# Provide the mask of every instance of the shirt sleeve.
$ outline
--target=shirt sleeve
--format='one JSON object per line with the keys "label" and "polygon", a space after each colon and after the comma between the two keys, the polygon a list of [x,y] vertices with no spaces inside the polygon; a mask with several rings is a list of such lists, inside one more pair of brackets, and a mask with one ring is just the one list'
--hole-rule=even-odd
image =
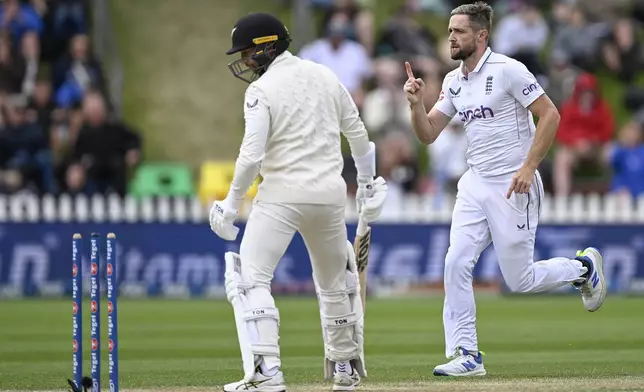
{"label": "shirt sleeve", "polygon": [[236,161],[234,174],[228,195],[228,197],[239,204],[257,176],[262,162],[264,158],[270,127],[270,116],[268,100],[266,96],[261,90],[256,87],[251,85],[247,90],[245,96],[244,108],[245,128],[244,137],[240,148],[239,155]]}
{"label": "shirt sleeve", "polygon": [[370,151],[368,132],[360,116],[356,105],[347,89],[341,84],[339,84],[340,90],[340,127],[343,134],[346,138],[349,144],[353,156],[362,156],[366,154]]}
{"label": "shirt sleeve", "polygon": [[456,115],[457,111],[452,101],[450,94],[445,92],[448,91],[450,81],[451,81],[454,76],[449,73],[445,76],[439,96],[435,104],[434,103],[434,108],[438,110],[442,113],[451,118],[452,118]]}
{"label": "shirt sleeve", "polygon": [[529,71],[525,65],[517,61],[508,64],[504,69],[504,78],[506,81],[506,87],[508,92],[525,108],[532,104],[539,97],[544,94],[544,91],[537,81],[534,75]]}

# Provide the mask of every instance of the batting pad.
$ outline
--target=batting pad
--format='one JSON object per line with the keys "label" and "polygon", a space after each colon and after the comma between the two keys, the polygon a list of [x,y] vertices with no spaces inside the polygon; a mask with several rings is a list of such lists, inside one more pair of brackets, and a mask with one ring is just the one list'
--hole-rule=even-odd
{"label": "batting pad", "polygon": [[233,307],[244,372],[244,381],[249,382],[253,378],[262,356],[280,357],[280,349],[278,344],[279,314],[268,288],[255,285],[244,281],[241,274],[241,263],[240,256],[233,252],[226,252],[225,257],[225,287],[228,300]]}
{"label": "batting pad", "polygon": [[[320,308],[325,355],[324,364],[324,379],[332,379],[336,361],[349,361],[360,376],[366,377],[367,373],[364,358],[364,314],[360,297],[360,287],[354,251],[351,242],[347,241],[347,249],[348,255],[346,275],[346,290],[332,292],[321,290],[316,281],[315,284]],[[357,344],[357,350],[347,357],[339,354],[337,344],[333,340],[333,329],[349,329],[352,339]],[[338,314],[337,310],[345,307],[338,300],[346,294],[350,305],[350,313]]]}

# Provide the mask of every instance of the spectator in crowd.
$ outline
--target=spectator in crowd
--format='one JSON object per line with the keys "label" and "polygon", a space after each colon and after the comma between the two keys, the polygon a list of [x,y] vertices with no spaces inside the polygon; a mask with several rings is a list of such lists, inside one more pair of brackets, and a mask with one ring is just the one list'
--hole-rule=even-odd
{"label": "spectator in crowd", "polygon": [[87,13],[86,15],[87,0],[58,0],[53,4],[52,15],[52,27],[53,33],[57,40],[67,42],[77,35],[82,35],[87,33]]}
{"label": "spectator in crowd", "polygon": [[40,42],[36,33],[32,31],[24,34],[22,38],[21,47],[21,56],[25,64],[25,73],[24,78],[22,81],[22,93],[26,98],[30,97],[34,92],[37,77],[40,65]]}
{"label": "spectator in crowd", "polygon": [[326,0],[326,4],[322,22],[322,28],[325,32],[331,21],[337,13],[342,13],[348,18],[347,34],[347,38],[360,43],[366,50],[369,55],[373,55],[374,43],[374,18],[372,13],[368,10],[360,6],[356,0]]}
{"label": "spectator in crowd", "polygon": [[344,13],[337,12],[333,15],[327,27],[326,36],[304,46],[299,54],[299,57],[327,66],[337,75],[340,81],[347,89],[355,101],[357,106],[361,108],[364,95],[364,82],[371,77],[373,73],[371,60],[364,46],[347,38],[350,26],[348,16]]}
{"label": "spectator in crowd", "polygon": [[555,194],[567,197],[571,191],[573,171],[580,163],[598,163],[598,158],[613,135],[614,129],[613,113],[608,104],[601,94],[597,78],[593,74],[585,73],[578,78],[573,95],[563,106],[561,110],[561,119],[556,138],[556,150],[554,160],[554,176]]}
{"label": "spectator in crowd", "polygon": [[611,185],[611,191],[615,193],[636,197],[644,195],[644,132],[641,124],[635,121],[631,121],[620,130],[618,143],[613,148],[609,150],[608,161],[613,173],[613,177]]}
{"label": "spectator in crowd", "polygon": [[44,33],[40,36],[42,37],[43,57],[48,61],[55,61],[65,54],[68,50],[69,43],[74,36],[88,33],[88,20],[89,0],[56,0],[54,1],[49,1],[43,6],[39,12],[43,17],[45,24]]}
{"label": "spectator in crowd", "polygon": [[492,43],[494,51],[508,56],[523,63],[538,79],[543,88],[547,87],[546,79],[547,75],[547,71],[539,58],[540,53],[545,46],[549,37],[549,28],[546,22],[536,4],[531,1],[526,1],[519,6],[518,12],[511,13],[500,20],[495,30]]}
{"label": "spectator in crowd", "polygon": [[560,62],[565,61],[577,67],[589,72],[595,72],[598,68],[601,52],[601,42],[610,32],[610,26],[606,23],[591,23],[587,18],[585,10],[580,5],[576,4],[564,11],[557,14],[559,26],[554,37],[552,56]]}
{"label": "spectator in crowd", "polygon": [[34,84],[34,91],[31,97],[29,98],[27,108],[27,117],[30,122],[37,123],[45,133],[48,141],[50,138],[50,131],[52,126],[53,114],[55,107],[52,97],[52,90],[51,83],[46,79],[36,80]]}
{"label": "spectator in crowd", "polygon": [[644,113],[644,88],[636,86],[629,86],[626,91],[624,97],[624,104],[625,108],[633,112],[640,112]]}
{"label": "spectator in crowd", "polygon": [[21,58],[13,55],[10,41],[6,37],[0,36],[0,90],[10,95],[19,94],[22,92],[22,85],[26,72],[25,64]]}
{"label": "spectator in crowd", "polygon": [[375,71],[376,87],[367,94],[364,101],[362,117],[366,127],[370,134],[372,139],[376,139],[385,133],[386,129],[385,125],[393,123],[399,124],[407,130],[411,132],[411,120],[408,114],[409,106],[404,93],[400,87],[404,80],[403,65],[398,61],[388,57],[379,59],[375,64]]}
{"label": "spectator in crowd", "polygon": [[548,80],[547,86],[543,87],[554,104],[559,108],[570,98],[575,87],[576,80],[583,71],[578,68],[573,66],[566,55],[554,54],[550,58],[552,62],[548,70],[547,80]]}
{"label": "spectator in crowd", "polygon": [[407,59],[412,56],[432,57],[433,58],[437,57],[437,38],[430,32],[428,28],[418,23],[414,18],[421,10],[417,1],[407,0],[398,10],[394,15],[387,20],[380,35],[377,46],[377,56],[396,54],[403,58]]}
{"label": "spectator in crowd", "polygon": [[38,122],[28,122],[24,102],[18,98],[14,98],[5,102],[2,108],[3,123],[0,124],[0,165],[6,172],[4,177],[10,179],[9,183],[4,186],[16,191],[18,187],[24,189],[29,189],[37,193],[47,192],[52,193],[56,191],[54,180],[53,167],[47,139],[44,131]]}
{"label": "spectator in crowd", "polygon": [[404,194],[415,191],[418,179],[419,179],[415,154],[411,146],[407,141],[406,135],[401,134],[399,130],[392,129],[384,136],[379,141],[377,145],[377,172],[387,181],[388,189],[386,204],[384,209],[382,217],[387,217],[386,210],[397,211],[403,206]]}
{"label": "spectator in crowd", "polygon": [[584,0],[580,2],[579,0],[574,0],[583,5],[588,14],[588,16],[594,20],[599,20],[608,22],[613,21],[618,18],[618,16],[631,8],[636,3],[640,0],[612,0],[608,1],[604,0]]}
{"label": "spectator in crowd", "polygon": [[55,173],[59,183],[66,184],[67,171],[71,161],[71,155],[77,141],[79,133],[85,122],[83,111],[82,104],[77,104],[70,108],[65,110],[57,108],[52,112],[52,124],[50,130],[50,145],[54,161]]}
{"label": "spectator in crowd", "polygon": [[35,31],[39,36],[43,29],[43,22],[41,17],[31,5],[27,3],[21,3],[20,0],[5,0],[0,6],[0,29],[5,29],[9,31],[13,43],[12,48],[17,48],[24,34],[30,31]]}
{"label": "spectator in crowd", "polygon": [[416,152],[410,140],[408,130],[402,129],[393,123],[392,125],[387,127],[387,132],[379,139],[377,147],[378,148],[377,159],[378,172],[387,180],[388,187],[395,190],[391,192],[413,193],[417,192],[420,178]]}
{"label": "spectator in crowd", "polygon": [[637,40],[635,22],[629,18],[620,18],[615,24],[612,34],[607,40],[603,48],[604,59],[609,70],[619,77],[619,79],[626,83],[633,82],[638,71],[641,71],[644,65],[644,51],[641,44]]}
{"label": "spectator in crowd", "polygon": [[83,98],[83,113],[85,122],[78,135],[71,153],[71,163],[66,174],[66,181],[67,189],[72,193],[82,192],[89,193],[107,193],[114,192],[124,197],[126,191],[128,169],[132,168],[139,162],[141,141],[139,135],[131,131],[123,123],[108,121],[106,104],[100,92],[90,92]]}
{"label": "spectator in crowd", "polygon": [[416,70],[425,77],[441,73],[443,66],[439,57],[436,37],[427,28],[416,21],[416,17],[422,12],[421,4],[416,0],[407,0],[391,18],[387,20],[378,39],[376,52],[376,56],[393,56],[401,61],[411,61]]}
{"label": "spectator in crowd", "polygon": [[87,35],[76,35],[71,41],[69,54],[61,58],[55,65],[53,73],[53,82],[56,93],[56,102],[59,107],[68,108],[81,101],[86,90],[93,89],[104,91],[105,86],[103,72],[101,64],[94,56],[91,51],[90,40]]}

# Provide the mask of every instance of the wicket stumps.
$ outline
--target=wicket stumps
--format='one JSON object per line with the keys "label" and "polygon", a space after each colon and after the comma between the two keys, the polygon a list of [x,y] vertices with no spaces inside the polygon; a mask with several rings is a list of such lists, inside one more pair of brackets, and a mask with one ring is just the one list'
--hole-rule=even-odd
{"label": "wicket stumps", "polygon": [[100,392],[100,304],[101,300],[100,291],[100,266],[99,243],[98,245],[99,235],[92,232],[90,240],[91,247],[90,260],[90,340],[91,344],[90,359],[92,386],[92,392]]}
{"label": "wicket stumps", "polygon": [[116,283],[116,236],[112,233],[108,233],[106,244],[107,249],[106,258],[106,279],[107,291],[108,349],[108,364],[109,386],[110,392],[118,392],[119,388],[118,363],[119,365],[118,354],[118,297],[118,293]]}
{"label": "wicket stumps", "polygon": [[[99,233],[92,233],[90,239],[90,338],[91,346],[90,355],[90,377],[83,377],[83,341],[82,318],[83,285],[82,262],[83,246],[81,234],[73,234],[72,251],[72,281],[73,315],[73,379],[68,381],[74,392],[89,391],[100,392],[101,386],[101,273]],[[118,363],[118,325],[117,316],[118,312],[116,278],[117,257],[116,252],[116,237],[114,233],[108,233],[106,240],[106,282],[108,337],[108,362],[109,388],[110,392],[118,392],[119,388]]]}

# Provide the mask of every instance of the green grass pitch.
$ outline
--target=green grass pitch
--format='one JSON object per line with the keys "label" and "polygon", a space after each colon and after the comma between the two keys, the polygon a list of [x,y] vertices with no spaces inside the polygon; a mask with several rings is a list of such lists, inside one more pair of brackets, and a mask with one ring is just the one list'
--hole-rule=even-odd
{"label": "green grass pitch", "polygon": [[[407,299],[371,299],[367,302],[366,325],[366,359],[369,376],[358,389],[368,391],[462,391],[485,390],[493,391],[612,390],[644,390],[644,299],[609,296],[602,309],[595,313],[585,311],[578,297],[558,296],[503,298],[481,296],[477,301],[480,349],[486,352],[485,362],[488,376],[471,379],[436,378],[431,375],[432,367],[445,360],[442,325],[442,297]],[[121,390],[216,391],[225,383],[241,378],[241,366],[231,306],[224,300],[134,300],[122,298],[119,303],[120,384]],[[71,377],[71,299],[65,300],[21,300],[0,302],[0,390],[65,390],[67,378]],[[311,298],[276,298],[281,314],[280,339],[284,371],[289,391],[331,391],[331,386],[322,380],[323,351],[317,302]],[[84,373],[89,375],[89,308],[87,300],[84,309]],[[104,313],[102,327],[102,387],[107,390],[107,325]]]}

